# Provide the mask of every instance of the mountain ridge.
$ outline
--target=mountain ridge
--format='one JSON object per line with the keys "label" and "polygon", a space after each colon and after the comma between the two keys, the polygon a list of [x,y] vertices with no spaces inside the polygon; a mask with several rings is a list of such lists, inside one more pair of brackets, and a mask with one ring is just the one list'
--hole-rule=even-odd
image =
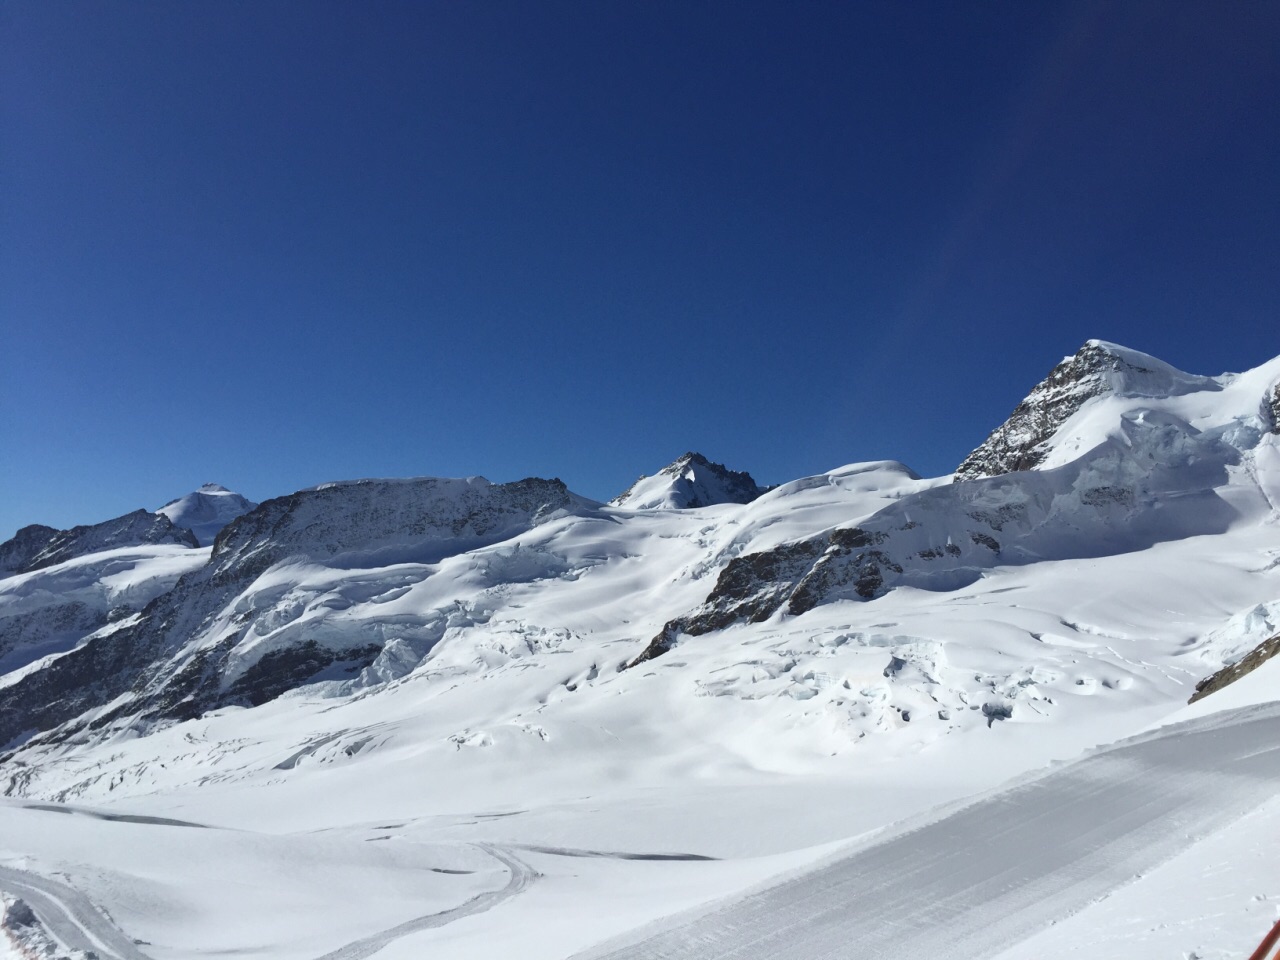
{"label": "mountain ridge", "polygon": [[[0,625],[8,609],[15,639],[6,655],[20,667],[0,679],[0,740],[19,756],[161,730],[230,706],[257,707],[283,696],[377,696],[419,676],[479,677],[566,647],[590,650],[593,634],[608,638],[585,675],[564,681],[575,692],[678,649],[690,651],[710,635],[753,628],[768,636],[793,621],[822,623],[851,604],[874,605],[893,595],[959,594],[990,576],[1075,560],[1140,554],[1181,541],[1224,536],[1267,517],[1279,358],[1248,373],[1218,378],[1193,376],[1111,343],[1090,341],[1031,391],[1020,406],[1053,427],[1035,434],[1004,424],[1006,441],[988,446],[1006,467],[1034,458],[1030,469],[1001,470],[989,476],[922,479],[895,461],[858,464],[764,490],[749,476],[690,452],[607,506],[575,495],[558,479],[495,484],[478,477],[338,481],[268,500],[227,521],[208,547],[169,545],[181,555],[149,554],[128,560],[139,585],[127,602],[97,585],[91,594],[68,592],[66,610],[36,605],[36,583],[0,592]],[[890,645],[894,658],[933,677],[943,670],[936,647],[906,640]],[[1002,717],[1018,688],[999,685],[983,717]],[[53,565],[49,577],[69,577],[79,568]],[[105,553],[100,584],[116,576]],[[892,675],[904,684],[915,669],[898,666]],[[92,601],[82,610],[69,604],[83,595]]]}

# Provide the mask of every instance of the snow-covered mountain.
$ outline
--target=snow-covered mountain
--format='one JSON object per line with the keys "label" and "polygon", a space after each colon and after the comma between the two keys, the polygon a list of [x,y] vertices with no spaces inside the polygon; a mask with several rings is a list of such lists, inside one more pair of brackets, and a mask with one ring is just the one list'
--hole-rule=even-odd
{"label": "snow-covered mountain", "polygon": [[1214,378],[1188,375],[1151,356],[1100,340],[1090,340],[1074,355],[1066,358],[1018,405],[1008,419],[962,462],[955,474],[957,482],[1035,468],[1046,459],[1053,436],[1087,401],[1106,396],[1125,398],[1169,398],[1192,392],[1212,392],[1220,387]]}
{"label": "snow-covered mountain", "polygon": [[[266,501],[227,523],[210,547],[178,542],[112,545],[0,580],[0,786],[0,890],[78,903],[59,886],[67,875],[112,916],[69,908],[53,925],[156,958],[239,952],[271,957],[444,956],[700,956],[681,944],[723,942],[726,956],[749,956],[755,923],[783,955],[814,956],[883,915],[873,892],[928,874],[933,895],[957,903],[957,956],[1035,955],[1038,930],[1102,899],[1138,872],[1158,877],[1170,856],[1195,853],[1189,834],[1224,838],[1248,815],[1274,833],[1280,818],[1258,806],[1280,789],[1262,744],[1273,731],[1280,609],[1280,357],[1242,374],[1195,376],[1118,345],[1092,340],[1052,371],[951,477],[922,478],[898,462],[857,463],[762,491],[751,478],[690,453],[606,505],[574,495],[559,480],[372,480],[326,485]],[[990,847],[1003,824],[1048,854],[1018,865],[1031,896],[1005,901],[999,881],[1008,862],[949,847],[970,832]],[[799,870],[808,879],[755,894],[751,909],[716,909],[694,931],[663,920]],[[795,906],[839,888],[864,906],[823,915],[830,943],[794,921]],[[1079,797],[1113,804],[1118,814],[1094,845],[1065,830]],[[1251,887],[1195,930],[1242,929],[1263,910]],[[1176,943],[1157,935],[1109,953],[1144,958],[1204,950],[1185,924]],[[936,956],[939,929],[923,913],[889,956]],[[25,533],[4,547],[13,569],[43,555],[52,533]],[[1053,775],[1029,772],[1140,733],[1138,739]],[[245,891],[243,876],[292,878]],[[1215,800],[1213,783],[1241,787]]]}
{"label": "snow-covered mountain", "polygon": [[176,526],[167,516],[158,516],[141,509],[101,523],[60,530],[41,525],[30,525],[19,530],[12,539],[0,544],[0,577],[40,570],[81,557],[120,547],[162,544],[199,545],[191,531]]}
{"label": "snow-covered mountain", "polygon": [[219,532],[233,520],[259,506],[240,495],[218,484],[210,483],[201,486],[198,490],[171,501],[155,512],[167,516],[175,526],[190,529],[202,546],[211,545]]}
{"label": "snow-covered mountain", "polygon": [[765,492],[748,473],[730,470],[723,465],[709,461],[700,453],[688,452],[653,476],[641,476],[629,489],[610,501],[610,505],[639,510],[664,509],[688,509],[728,503],[744,504],[752,501]]}

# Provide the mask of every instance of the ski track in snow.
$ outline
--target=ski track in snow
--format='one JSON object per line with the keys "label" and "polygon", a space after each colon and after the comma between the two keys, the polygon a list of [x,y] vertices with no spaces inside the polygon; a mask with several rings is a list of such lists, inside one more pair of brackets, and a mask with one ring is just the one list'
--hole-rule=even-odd
{"label": "ski track in snow", "polygon": [[363,960],[372,956],[397,939],[425,930],[442,926],[464,917],[482,913],[517,895],[540,876],[534,869],[505,850],[487,843],[474,844],[507,867],[510,875],[507,885],[499,890],[483,893],[454,908],[411,920],[373,935],[353,942],[323,955],[317,960]]}
{"label": "ski track in snow", "polygon": [[1100,899],[1273,798],[1280,787],[1280,703],[1236,712],[1229,721],[1189,722],[1151,738],[1125,743],[976,803],[942,819],[875,844],[828,865],[636,940],[577,954],[581,960],[772,960],[838,958],[913,960],[983,960]]}
{"label": "ski track in snow", "polygon": [[121,960],[150,960],[149,956],[140,951],[132,940],[115,927],[82,893],[67,885],[40,875],[21,870],[0,866],[0,890],[26,901],[51,934],[71,949],[105,955]]}

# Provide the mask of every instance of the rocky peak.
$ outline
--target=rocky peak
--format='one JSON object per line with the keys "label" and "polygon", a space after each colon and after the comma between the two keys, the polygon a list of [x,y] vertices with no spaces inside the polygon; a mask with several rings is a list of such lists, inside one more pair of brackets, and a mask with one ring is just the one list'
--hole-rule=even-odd
{"label": "rocky peak", "polygon": [[199,546],[194,535],[188,530],[175,526],[168,517],[141,509],[95,525],[84,525],[65,530],[57,530],[41,525],[25,526],[10,540],[0,545],[0,576],[23,573],[45,568],[85,555],[122,547],[156,544],[175,544],[192,547]]}
{"label": "rocky peak", "polygon": [[34,524],[19,529],[13,538],[0,545],[0,576],[21,572],[27,567],[25,566],[60,532],[54,528],[38,524]]}
{"label": "rocky peak", "polygon": [[1050,438],[1090,399],[1111,394],[1126,397],[1169,397],[1204,389],[1221,389],[1214,379],[1187,374],[1149,355],[1100,340],[1089,340],[1073,355],[1065,358],[1040,382],[1014,410],[1008,419],[962,462],[955,474],[956,482],[1033,469],[1048,455]]}
{"label": "rocky peak", "polygon": [[727,503],[747,504],[765,492],[747,472],[734,471],[695,452],[688,452],[652,476],[642,476],[627,491],[610,501],[610,505],[636,509],[687,509]]}
{"label": "rocky peak", "polygon": [[164,505],[155,513],[167,516],[176,526],[192,530],[201,545],[210,545],[218,534],[229,522],[259,506],[240,495],[216,483],[207,483],[195,491]]}

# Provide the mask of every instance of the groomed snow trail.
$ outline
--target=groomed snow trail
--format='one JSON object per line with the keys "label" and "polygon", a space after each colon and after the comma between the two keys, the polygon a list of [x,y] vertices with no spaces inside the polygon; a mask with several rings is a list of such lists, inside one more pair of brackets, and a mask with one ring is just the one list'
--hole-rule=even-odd
{"label": "groomed snow trail", "polygon": [[0,867],[0,890],[25,900],[49,932],[69,948],[121,960],[151,960],[148,956],[140,951],[132,940],[115,927],[82,893],[55,880],[22,870]]}
{"label": "groomed snow trail", "polygon": [[507,885],[501,889],[481,894],[454,908],[411,920],[368,937],[355,941],[322,956],[317,960],[366,960],[397,939],[431,928],[443,926],[460,918],[484,912],[523,891],[539,874],[529,866],[502,849],[486,843],[475,844],[507,867],[510,875]]}
{"label": "groomed snow trail", "polygon": [[943,819],[874,844],[833,863],[671,926],[622,947],[618,941],[578,956],[598,960],[814,960],[825,958],[917,960],[984,960],[1096,900],[1258,807],[1280,791],[1280,704],[1272,703],[1184,723],[1120,744],[1027,783],[987,797]]}

